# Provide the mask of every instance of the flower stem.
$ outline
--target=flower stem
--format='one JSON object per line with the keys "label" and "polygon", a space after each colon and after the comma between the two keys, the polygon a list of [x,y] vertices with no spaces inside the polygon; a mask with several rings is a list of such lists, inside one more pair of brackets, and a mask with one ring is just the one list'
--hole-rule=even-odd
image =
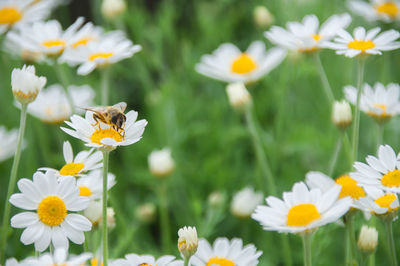
{"label": "flower stem", "polygon": [[355,237],[353,223],[353,216],[352,214],[348,214],[344,217],[345,227],[346,225],[347,243],[347,250],[346,254],[347,258],[347,265],[353,265],[355,252],[355,246],[356,242],[355,241]]}
{"label": "flower stem", "polygon": [[189,258],[186,258],[185,256],[184,261],[184,266],[189,266]]}
{"label": "flower stem", "polygon": [[109,151],[103,151],[103,183],[102,204],[102,234],[103,256],[103,265],[106,266],[108,265],[108,234],[107,229],[108,231],[107,224],[107,185],[109,158]]}
{"label": "flower stem", "polygon": [[337,160],[339,154],[342,146],[343,134],[341,131],[340,137],[339,135],[336,145],[336,146],[331,159],[330,162],[328,170],[328,176],[332,176]]}
{"label": "flower stem", "polygon": [[75,107],[72,96],[71,95],[69,90],[68,89],[69,83],[68,78],[61,64],[56,63],[55,66],[55,71],[58,78],[66,95],[71,111],[73,114],[75,111]]}
{"label": "flower stem", "polygon": [[311,266],[312,264],[312,256],[311,247],[312,233],[306,232],[302,235],[303,250],[303,254],[304,266]]}
{"label": "flower stem", "polygon": [[168,206],[167,185],[167,180],[162,180],[161,185],[159,191],[160,216],[161,237],[163,252],[165,253],[169,252],[170,244],[170,224],[168,212]]}
{"label": "flower stem", "polygon": [[385,221],[385,223],[387,234],[387,238],[390,254],[391,264],[392,266],[396,266],[398,265],[397,262],[395,245],[393,236],[393,232],[392,221]]}
{"label": "flower stem", "polygon": [[101,71],[101,105],[106,106],[109,104],[109,90],[110,74],[110,70],[108,66]]}
{"label": "flower stem", "polygon": [[330,85],[325,71],[322,64],[319,53],[317,52],[315,53],[314,54],[314,60],[319,73],[324,90],[327,98],[331,105],[333,103],[335,99]]}
{"label": "flower stem", "polygon": [[384,128],[384,124],[382,123],[378,123],[377,134],[377,139],[376,148],[378,151],[379,146],[383,144],[383,140]]}
{"label": "flower stem", "polygon": [[357,96],[355,109],[354,114],[354,118],[352,137],[352,156],[353,162],[357,160],[358,145],[359,139],[359,135],[360,113],[360,98],[362,90],[362,85],[364,73],[365,63],[365,59],[362,58],[358,60],[358,64],[357,85]]}
{"label": "flower stem", "polygon": [[9,199],[14,191],[17,179],[17,173],[21,155],[21,151],[24,135],[26,125],[27,109],[27,104],[21,104],[20,124],[19,131],[16,150],[12,166],[8,188],[7,195],[5,200],[5,204],[2,225],[0,235],[1,235],[0,239],[0,262],[3,266],[5,263],[5,259],[6,245],[8,233],[10,214],[11,205],[10,204]]}

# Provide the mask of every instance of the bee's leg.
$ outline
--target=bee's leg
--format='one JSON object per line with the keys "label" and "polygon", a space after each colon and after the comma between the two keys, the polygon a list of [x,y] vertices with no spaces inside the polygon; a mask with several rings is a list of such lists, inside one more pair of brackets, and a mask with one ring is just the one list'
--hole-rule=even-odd
{"label": "bee's leg", "polygon": [[93,115],[93,119],[95,120],[95,123],[91,125],[94,126],[98,125],[98,129],[100,130],[101,129],[100,124],[100,122],[97,115]]}

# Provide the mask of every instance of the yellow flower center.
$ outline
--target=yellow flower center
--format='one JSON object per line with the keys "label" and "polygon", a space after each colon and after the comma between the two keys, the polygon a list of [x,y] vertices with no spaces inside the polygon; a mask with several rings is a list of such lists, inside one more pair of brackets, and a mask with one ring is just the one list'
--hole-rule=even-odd
{"label": "yellow flower center", "polygon": [[396,187],[400,186],[400,171],[397,169],[394,170],[389,172],[384,175],[381,179],[382,186],[383,185],[387,187]]}
{"label": "yellow flower center", "polygon": [[342,197],[350,196],[350,197],[358,200],[361,197],[365,197],[366,195],[362,187],[358,185],[356,181],[349,176],[348,175],[344,175],[336,179],[336,183],[342,187],[339,196],[339,198],[344,198]]}
{"label": "yellow flower center", "polygon": [[364,52],[369,49],[371,49],[375,47],[375,44],[370,40],[364,41],[366,40],[354,40],[348,43],[348,48],[351,49],[362,50],[360,51]]}
{"label": "yellow flower center", "polygon": [[73,44],[72,45],[73,48],[76,48],[81,45],[85,45],[91,41],[95,39],[92,37],[86,37],[84,38],[83,38],[79,40]]}
{"label": "yellow flower center", "polygon": [[[95,258],[94,257],[91,261],[91,266],[99,266],[98,264],[98,260]],[[101,266],[103,266],[103,262],[101,262],[100,265]]]}
{"label": "yellow flower center", "polygon": [[51,40],[42,42],[42,45],[51,48],[49,47],[59,46],[63,46],[64,48],[65,44],[65,41],[63,40],[58,39],[54,40]]}
{"label": "yellow flower center", "polygon": [[15,7],[4,7],[0,9],[0,25],[3,24],[10,24],[14,23],[18,21],[22,18],[22,13]]}
{"label": "yellow flower center", "polygon": [[153,266],[151,264],[143,263],[139,265],[137,266]]}
{"label": "yellow flower center", "polygon": [[249,73],[258,67],[255,61],[249,56],[245,53],[242,53],[238,58],[234,60],[231,66],[231,71],[234,73],[241,74],[245,74]]}
{"label": "yellow flower center", "polygon": [[397,196],[394,194],[387,194],[375,200],[375,203],[381,207],[383,208],[387,208],[388,210],[388,212],[393,211],[399,208],[391,208],[390,205],[395,199],[396,201]]}
{"label": "yellow flower center", "polygon": [[109,128],[105,129],[97,129],[92,135],[90,139],[93,143],[96,143],[100,145],[105,145],[101,143],[101,140],[105,138],[111,138],[118,142],[119,142],[122,140],[122,136],[117,131],[112,128]]}
{"label": "yellow flower center", "polygon": [[93,61],[98,58],[102,58],[106,59],[114,55],[114,53],[110,52],[108,53],[95,53],[90,55],[89,58],[90,61]]}
{"label": "yellow flower center", "polygon": [[321,216],[316,207],[314,204],[306,203],[302,204],[300,204],[292,207],[289,211],[287,217],[287,225],[290,226],[305,226],[309,224],[315,220],[319,219]]}
{"label": "yellow flower center", "polygon": [[399,9],[395,2],[386,2],[382,4],[375,7],[377,12],[385,14],[391,17],[395,17],[398,15],[399,11]]}
{"label": "yellow flower center", "polygon": [[318,42],[321,38],[322,37],[318,34],[315,34],[312,36],[315,41]]}
{"label": "yellow flower center", "polygon": [[235,263],[232,261],[228,259],[215,257],[214,258],[210,258],[207,263],[206,266],[214,265],[225,266],[235,266]]}
{"label": "yellow flower center", "polygon": [[381,109],[383,112],[381,114],[377,114],[373,112],[370,111],[366,113],[369,115],[376,118],[386,119],[387,118],[391,118],[392,116],[393,115],[389,114],[386,112],[387,106],[383,104],[374,104],[373,107]]}
{"label": "yellow flower center", "polygon": [[82,169],[84,168],[84,164],[82,163],[69,163],[65,165],[59,170],[60,175],[71,175],[71,176],[79,174]]}
{"label": "yellow flower center", "polygon": [[67,210],[65,204],[63,200],[57,196],[48,196],[41,201],[38,206],[37,212],[40,220],[45,224],[49,226],[56,226],[60,225],[66,216],[67,214]]}
{"label": "yellow flower center", "polygon": [[80,192],[80,196],[91,196],[92,194],[92,193],[89,187],[85,186],[79,186]]}

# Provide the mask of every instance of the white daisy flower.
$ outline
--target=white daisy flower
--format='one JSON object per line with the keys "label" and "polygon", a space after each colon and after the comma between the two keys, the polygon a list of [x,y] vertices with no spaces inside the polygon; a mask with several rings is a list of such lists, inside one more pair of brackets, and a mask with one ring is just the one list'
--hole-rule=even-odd
{"label": "white daisy flower", "polygon": [[[380,83],[376,83],[372,89],[369,84],[364,84],[361,94],[360,99],[360,109],[368,115],[374,118],[378,121],[385,121],[396,115],[400,113],[400,103],[399,99],[400,91],[400,85],[392,83],[386,86]],[[344,92],[346,99],[354,105],[356,104],[357,100],[357,89],[352,86],[347,86],[344,88]]]}
{"label": "white daisy flower", "polygon": [[397,211],[399,208],[399,200],[397,194],[383,191],[375,187],[371,186],[365,186],[365,189],[369,197],[361,198],[360,201],[364,208],[373,214],[378,215],[381,217],[396,215],[397,217]]}
{"label": "white daisy flower", "polygon": [[198,246],[198,239],[196,227],[185,226],[185,227],[179,229],[178,232],[178,237],[179,235],[178,242],[178,249],[181,254],[186,258],[190,258],[192,255],[196,253]]}
{"label": "white daisy flower", "polygon": [[28,66],[24,65],[21,69],[17,68],[14,68],[11,75],[11,79],[12,91],[16,99],[22,104],[26,104],[30,103],[35,100],[39,92],[45,85],[47,81],[46,77],[36,76],[35,71],[35,66]]}
{"label": "white daisy flower", "polygon": [[399,20],[400,16],[400,2],[397,0],[369,0],[369,2],[362,1],[358,0],[349,0],[348,5],[349,9],[358,15],[363,16],[366,20],[371,21],[377,21],[379,20],[388,23],[392,22],[395,20]]}
{"label": "white daisy flower", "polygon": [[286,55],[286,51],[279,48],[271,48],[267,53],[264,42],[258,41],[254,41],[245,52],[240,51],[235,45],[228,43],[223,44],[210,55],[203,55],[200,63],[196,65],[196,71],[206,76],[229,83],[240,82],[246,83],[256,81],[268,73],[282,62]]}
{"label": "white daisy flower", "polygon": [[55,248],[62,248],[67,249],[69,245],[68,240],[81,245],[84,241],[84,231],[89,231],[92,225],[88,219],[79,214],[69,212],[83,211],[89,204],[89,198],[79,196],[79,190],[73,177],[66,177],[58,182],[56,174],[50,170],[45,173],[37,172],[33,175],[33,181],[23,178],[18,181],[18,187],[22,193],[13,194],[9,200],[14,206],[30,211],[17,214],[11,218],[11,226],[15,228],[26,228],[21,235],[21,242],[26,245],[34,243],[36,251],[42,252],[52,243]]}
{"label": "white daisy flower", "polygon": [[114,149],[118,146],[125,146],[133,144],[140,140],[144,131],[147,121],[143,119],[136,122],[138,113],[132,110],[126,114],[126,121],[123,127],[124,133],[117,132],[112,126],[99,122],[96,126],[96,122],[93,118],[93,112],[89,111],[86,112],[85,118],[75,115],[71,116],[71,122],[67,121],[66,122],[72,129],[61,127],[63,131],[72,136],[86,142],[86,146],[98,148]]}
{"label": "white daisy flower", "polygon": [[379,27],[374,28],[368,31],[367,31],[362,27],[356,27],[353,32],[354,37],[350,35],[347,31],[343,30],[339,30],[337,34],[339,37],[335,38],[333,42],[328,42],[324,43],[324,47],[336,50],[336,53],[345,55],[347,57],[354,57],[358,55],[365,55],[370,54],[374,55],[378,54],[378,55],[382,54],[382,51],[388,51],[398,49],[400,46],[400,42],[396,41],[400,36],[400,33],[397,31],[392,29],[392,30],[385,31],[379,34],[381,30]]}
{"label": "white daisy flower", "polygon": [[57,250],[56,248],[53,254],[47,253],[41,255],[37,258],[33,258],[27,259],[24,261],[27,265],[36,266],[53,265],[58,266],[56,265],[69,266],[79,266],[86,265],[86,262],[92,257],[92,253],[83,253],[79,255],[75,256],[73,255],[69,256],[67,250],[62,248],[58,248]]}
{"label": "white daisy flower", "polygon": [[367,156],[366,159],[367,164],[360,162],[355,162],[353,166],[357,170],[349,175],[356,180],[361,184],[367,186],[373,186],[380,189],[391,192],[396,193],[400,193],[400,160],[399,162],[400,155],[396,155],[393,149],[388,145],[381,145],[378,150],[378,157],[370,155]]}
{"label": "white daisy flower", "polygon": [[169,175],[174,169],[175,168],[175,164],[173,159],[171,155],[171,150],[168,148],[164,148],[164,149],[152,151],[148,157],[148,163],[150,171],[154,176],[160,177],[164,177]]}
{"label": "white daisy flower", "polygon": [[51,6],[49,2],[44,1],[39,3],[34,4],[35,0],[0,0],[0,34],[4,33],[11,28],[17,28],[22,26],[28,24],[45,19],[49,15],[51,10]]}
{"label": "white daisy flower", "polygon": [[85,46],[91,42],[100,40],[104,32],[103,28],[99,26],[95,26],[92,22],[88,22],[87,23],[74,33],[69,40],[69,45],[66,49],[77,49]]}
{"label": "white daisy flower", "polygon": [[240,218],[249,218],[257,206],[262,203],[263,199],[263,194],[260,192],[255,192],[253,188],[249,187],[246,187],[241,190],[234,195],[231,202],[230,210],[233,215]]}
{"label": "white daisy flower", "polygon": [[258,258],[262,255],[262,251],[257,251],[256,247],[252,244],[250,244],[243,246],[243,243],[241,239],[235,238],[230,241],[226,237],[221,238],[217,238],[214,242],[213,246],[210,245],[207,240],[200,238],[197,252],[192,257],[189,264],[195,266],[218,265],[253,266],[258,265]]}
{"label": "white daisy flower", "polygon": [[161,258],[156,259],[151,255],[143,255],[131,254],[127,254],[124,259],[118,259],[110,263],[109,262],[110,266],[136,266],[140,265],[153,266],[183,266],[183,261],[179,260],[175,260],[175,257],[173,256],[168,255],[160,257]]}
{"label": "white daisy flower", "polygon": [[61,62],[65,62],[72,66],[80,65],[77,71],[79,75],[86,75],[92,72],[94,69],[118,62],[124,59],[131,57],[143,48],[139,45],[133,45],[132,41],[128,40],[122,31],[114,31],[103,36],[100,40],[91,42],[84,46],[80,46],[75,49],[67,49],[60,59]]}
{"label": "white daisy flower", "polygon": [[0,162],[3,161],[7,160],[9,158],[14,156],[16,150],[18,135],[18,129],[13,129],[9,131],[3,126],[0,126],[0,137],[1,141],[0,152]]}
{"label": "white daisy flower", "polygon": [[[90,172],[87,176],[80,177],[77,181],[77,186],[79,187],[80,191],[80,196],[84,196],[88,197],[93,200],[97,199],[101,199],[102,195],[103,187],[103,181],[102,170],[95,170]],[[108,173],[107,186],[107,190],[110,190],[116,183],[115,179],[115,175],[111,173]]]}
{"label": "white daisy flower", "polygon": [[337,185],[333,186],[324,193],[318,188],[309,189],[302,181],[294,184],[292,191],[283,193],[283,200],[270,196],[266,198],[267,206],[258,206],[252,216],[253,219],[257,221],[267,230],[282,232],[298,233],[308,231],[330,223],[335,222],[348,211],[353,200],[349,197],[339,198],[341,187]]}
{"label": "white daisy flower", "polygon": [[269,31],[265,32],[265,37],[274,44],[289,50],[304,52],[311,52],[316,51],[322,48],[325,41],[328,41],[335,37],[338,31],[347,27],[351,21],[350,15],[346,14],[339,15],[334,15],[329,18],[319,27],[319,19],[314,15],[308,15],[303,18],[302,22],[287,22],[287,30],[281,27],[273,26]]}
{"label": "white daisy flower", "polygon": [[318,188],[324,193],[338,184],[341,188],[339,196],[339,199],[346,197],[350,197],[352,200],[352,208],[362,209],[359,200],[364,197],[366,197],[366,194],[364,190],[357,182],[357,181],[352,178],[348,175],[343,175],[339,177],[334,180],[328,176],[320,172],[315,171],[311,171],[306,174],[306,183],[311,189]]}

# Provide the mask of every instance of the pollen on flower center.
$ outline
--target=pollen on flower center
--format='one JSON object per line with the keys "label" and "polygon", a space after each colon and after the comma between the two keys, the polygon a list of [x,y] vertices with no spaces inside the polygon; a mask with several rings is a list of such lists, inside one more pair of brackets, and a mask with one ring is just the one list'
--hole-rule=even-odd
{"label": "pollen on flower center", "polygon": [[246,74],[252,71],[257,68],[257,65],[255,61],[249,56],[245,53],[242,53],[240,56],[233,61],[231,66],[231,70],[233,73],[242,74]]}
{"label": "pollen on flower center", "polygon": [[223,266],[235,266],[235,263],[232,261],[228,259],[215,257],[214,258],[210,258],[207,263],[206,266],[216,265]]}
{"label": "pollen on flower center", "polygon": [[119,142],[123,139],[121,135],[117,131],[112,128],[108,128],[106,129],[98,129],[91,135],[90,140],[94,143],[96,143],[100,145],[105,145],[100,141],[105,138],[111,138],[118,142]]}
{"label": "pollen on flower center", "polygon": [[92,194],[92,192],[89,187],[85,186],[79,186],[80,192],[80,196],[91,196]]}
{"label": "pollen on flower center", "polygon": [[90,55],[89,58],[90,61],[93,61],[98,58],[103,58],[105,59],[110,57],[114,55],[114,53],[110,52],[108,53],[95,53]]}
{"label": "pollen on flower center", "polygon": [[387,187],[396,187],[400,186],[400,170],[396,169],[394,170],[389,172],[384,175],[381,179],[382,186],[383,185]]}
{"label": "pollen on flower center", "polygon": [[83,38],[73,44],[72,45],[73,48],[76,48],[81,45],[85,45],[91,41],[95,39],[92,37],[86,37],[84,38]]}
{"label": "pollen on flower center", "polygon": [[395,2],[386,2],[382,4],[375,7],[377,12],[385,14],[391,17],[395,17],[398,15],[399,11],[399,9]]}
{"label": "pollen on flower center", "polygon": [[58,39],[54,40],[51,40],[42,42],[42,45],[51,48],[49,47],[59,46],[63,46],[64,48],[65,44],[65,41],[63,40]]}
{"label": "pollen on flower center", "polygon": [[37,212],[40,220],[45,224],[49,226],[55,226],[60,225],[66,216],[67,215],[67,211],[66,206],[63,200],[57,196],[48,196],[41,201],[38,206]]}
{"label": "pollen on flower center", "polygon": [[[95,258],[94,257],[91,261],[91,266],[98,266],[99,264],[98,265],[98,260]],[[103,266],[103,262],[102,263],[101,261],[100,266]]]}
{"label": "pollen on flower center", "polygon": [[397,196],[394,194],[387,194],[375,200],[375,203],[381,207],[383,208],[387,208],[389,212],[390,211],[393,211],[399,208],[391,208],[390,206],[393,201],[396,200]]}
{"label": "pollen on flower center", "polygon": [[313,38],[317,43],[321,38],[321,35],[317,34],[315,34],[312,36]]}
{"label": "pollen on flower center", "polygon": [[137,265],[139,266],[153,266],[151,264],[143,263],[141,264]]}
{"label": "pollen on flower center", "polygon": [[306,203],[302,204],[300,204],[292,207],[289,211],[287,217],[287,225],[290,226],[305,226],[309,224],[315,220],[319,219],[321,216],[316,207],[314,204]]}
{"label": "pollen on flower center", "polygon": [[339,196],[339,198],[344,198],[342,197],[350,196],[350,197],[358,200],[361,197],[365,197],[366,195],[362,187],[358,185],[356,181],[349,176],[347,174],[336,179],[336,183],[342,187]]}
{"label": "pollen on flower center", "polygon": [[17,8],[13,7],[4,7],[0,9],[0,24],[10,24],[14,23],[18,21],[22,18],[22,14],[21,13]]}
{"label": "pollen on flower center", "polygon": [[371,49],[375,47],[375,44],[370,40],[364,41],[366,40],[354,40],[348,43],[348,48],[351,49],[362,50],[360,51],[364,52],[369,49]]}
{"label": "pollen on flower center", "polygon": [[82,163],[69,163],[65,165],[59,170],[60,175],[75,175],[79,174],[82,169],[84,168],[84,164]]}

